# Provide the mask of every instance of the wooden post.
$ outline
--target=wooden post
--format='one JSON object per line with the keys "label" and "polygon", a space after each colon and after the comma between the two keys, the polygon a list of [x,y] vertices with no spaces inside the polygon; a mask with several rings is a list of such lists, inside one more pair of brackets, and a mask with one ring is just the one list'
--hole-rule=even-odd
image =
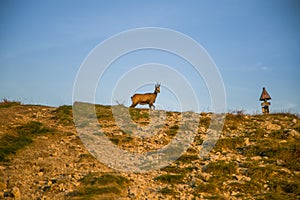
{"label": "wooden post", "polygon": [[265,114],[269,114],[269,105],[270,107],[271,103],[267,101],[271,99],[271,97],[270,96],[264,87],[263,86],[263,90],[261,96],[259,100],[264,102],[261,103],[262,109],[262,113]]}

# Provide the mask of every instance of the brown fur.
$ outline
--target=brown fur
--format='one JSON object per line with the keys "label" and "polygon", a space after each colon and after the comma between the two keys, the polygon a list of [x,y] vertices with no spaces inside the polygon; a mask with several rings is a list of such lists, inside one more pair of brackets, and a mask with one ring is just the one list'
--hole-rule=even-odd
{"label": "brown fur", "polygon": [[153,107],[155,110],[155,106],[152,104],[154,104],[158,93],[160,93],[160,84],[156,84],[155,87],[155,91],[152,93],[139,94],[135,94],[131,97],[132,101],[132,105],[129,107],[134,107],[138,104],[143,105],[148,104],[150,109]]}

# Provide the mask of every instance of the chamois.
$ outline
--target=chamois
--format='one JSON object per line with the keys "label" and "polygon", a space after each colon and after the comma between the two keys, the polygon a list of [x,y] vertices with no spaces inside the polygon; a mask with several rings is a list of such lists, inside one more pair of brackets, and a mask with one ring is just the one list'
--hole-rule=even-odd
{"label": "chamois", "polygon": [[151,110],[152,106],[155,110],[155,106],[152,104],[154,104],[158,93],[160,93],[160,84],[156,84],[155,87],[155,91],[152,93],[139,94],[135,94],[131,97],[132,103],[133,104],[129,107],[134,107],[138,104],[142,105],[149,104],[149,107]]}

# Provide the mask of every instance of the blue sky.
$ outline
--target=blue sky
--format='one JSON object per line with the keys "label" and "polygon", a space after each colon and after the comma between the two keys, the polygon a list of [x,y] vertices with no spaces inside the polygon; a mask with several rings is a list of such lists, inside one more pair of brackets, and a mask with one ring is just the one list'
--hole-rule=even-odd
{"label": "blue sky", "polygon": [[[300,114],[299,72],[300,44],[300,5],[299,1],[256,0],[246,1],[231,0],[227,1],[109,1],[28,1],[1,0],[0,6],[0,97],[27,103],[57,106],[72,103],[72,96],[73,86],[78,70],[86,57],[100,43],[112,36],[126,30],[145,27],[161,27],[175,30],[187,35],[192,38],[205,48],[217,66],[223,79],[226,93],[228,111],[242,109],[250,113],[260,112],[260,103],[258,99],[264,86],[272,97],[271,111],[288,111]],[[180,68],[181,61],[163,53],[144,51],[115,63],[115,68],[126,66],[128,70],[137,64],[156,62],[166,63],[185,74],[186,78],[192,80],[192,73]],[[198,99],[200,111],[209,111],[211,107],[209,97],[209,93],[201,81],[199,85],[194,87]],[[166,84],[157,100],[157,104],[166,109],[173,110],[177,109],[176,99],[169,92]],[[103,80],[107,86],[107,90],[114,87],[115,82],[111,81],[119,73],[114,72],[108,73]],[[99,90],[96,99],[99,104],[110,104],[111,100]],[[153,85],[147,85],[138,88],[138,92],[153,91]],[[129,105],[130,97],[122,99],[113,99]],[[184,103],[183,108],[189,110],[194,110],[194,106]]]}

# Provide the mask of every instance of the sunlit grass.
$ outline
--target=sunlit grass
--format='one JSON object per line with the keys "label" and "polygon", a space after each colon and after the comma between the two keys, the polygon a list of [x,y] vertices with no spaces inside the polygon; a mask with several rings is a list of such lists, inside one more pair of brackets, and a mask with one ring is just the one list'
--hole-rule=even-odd
{"label": "sunlit grass", "polygon": [[19,150],[27,146],[33,142],[33,138],[39,135],[45,134],[48,133],[53,133],[54,130],[52,129],[47,128],[46,126],[39,122],[33,121],[31,121],[27,123],[18,127],[14,128],[14,132],[17,134],[7,134],[0,138],[0,161],[8,161],[8,157],[10,154],[14,154]]}

